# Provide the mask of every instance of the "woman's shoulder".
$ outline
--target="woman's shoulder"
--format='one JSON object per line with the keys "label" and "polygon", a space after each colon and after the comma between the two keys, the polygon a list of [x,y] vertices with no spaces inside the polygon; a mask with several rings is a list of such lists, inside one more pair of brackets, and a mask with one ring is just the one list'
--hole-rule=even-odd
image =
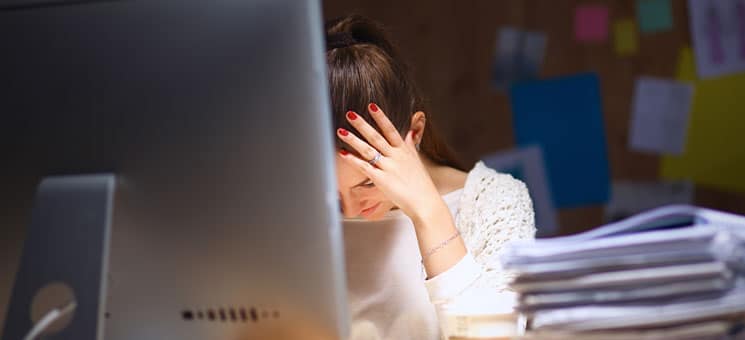
{"label": "woman's shoulder", "polygon": [[535,236],[535,224],[533,206],[526,185],[521,181],[508,174],[498,172],[486,166],[482,162],[478,162],[469,173],[460,201],[456,223],[469,250],[474,256],[477,262],[489,268],[498,268],[498,253],[506,242],[517,239],[529,239]]}
{"label": "woman's shoulder", "polygon": [[486,166],[483,162],[479,161],[475,165],[468,173],[463,191],[463,197],[467,201],[462,200],[463,203],[470,202],[495,200],[529,198],[527,186],[523,182],[509,174],[499,172]]}

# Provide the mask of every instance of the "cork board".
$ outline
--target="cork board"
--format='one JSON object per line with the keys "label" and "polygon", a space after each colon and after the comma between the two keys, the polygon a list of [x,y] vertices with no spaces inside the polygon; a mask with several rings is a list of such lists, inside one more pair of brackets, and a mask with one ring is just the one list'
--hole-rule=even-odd
{"label": "cork board", "polygon": [[[513,147],[512,119],[508,97],[491,86],[490,77],[498,27],[509,26],[547,33],[548,41],[541,77],[550,77],[592,71],[600,77],[608,151],[612,179],[637,180],[659,180],[660,156],[635,152],[628,148],[629,120],[635,79],[639,75],[674,78],[679,50],[690,42],[686,0],[672,0],[673,30],[639,35],[639,53],[630,57],[618,56],[614,50],[611,27],[609,41],[601,43],[580,43],[575,41],[573,27],[574,8],[583,4],[608,5],[610,23],[618,19],[636,19],[636,0],[551,0],[445,1],[411,0],[407,1],[327,0],[324,4],[324,15],[329,18],[351,13],[364,14],[387,25],[405,57],[413,68],[419,85],[429,101],[430,114],[438,124],[450,143],[466,162],[471,164],[484,155]],[[562,235],[578,232],[602,224],[602,205],[559,210],[559,217]],[[696,186],[695,204],[722,210],[745,214],[745,194]]]}

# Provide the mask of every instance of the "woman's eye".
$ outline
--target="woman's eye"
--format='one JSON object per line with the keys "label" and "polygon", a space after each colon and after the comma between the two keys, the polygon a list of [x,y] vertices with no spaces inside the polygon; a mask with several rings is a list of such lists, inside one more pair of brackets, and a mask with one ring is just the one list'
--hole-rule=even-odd
{"label": "woman's eye", "polygon": [[362,185],[362,186],[367,188],[374,187],[375,187],[375,186],[374,182],[370,181],[368,182],[367,182],[363,184]]}

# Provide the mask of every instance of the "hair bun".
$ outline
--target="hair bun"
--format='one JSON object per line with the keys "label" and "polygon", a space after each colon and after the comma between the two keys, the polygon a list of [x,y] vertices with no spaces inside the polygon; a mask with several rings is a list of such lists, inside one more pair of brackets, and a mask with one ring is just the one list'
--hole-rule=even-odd
{"label": "hair bun", "polygon": [[341,32],[327,35],[326,40],[326,49],[331,50],[337,48],[341,48],[350,46],[358,43],[358,41],[354,38],[350,32]]}
{"label": "hair bun", "polygon": [[373,21],[361,15],[353,14],[329,20],[325,23],[327,50],[331,50],[335,48],[347,47],[358,44],[369,44],[374,45],[381,49],[390,56],[395,58],[396,52],[390,39],[388,38],[386,30],[380,25]]}

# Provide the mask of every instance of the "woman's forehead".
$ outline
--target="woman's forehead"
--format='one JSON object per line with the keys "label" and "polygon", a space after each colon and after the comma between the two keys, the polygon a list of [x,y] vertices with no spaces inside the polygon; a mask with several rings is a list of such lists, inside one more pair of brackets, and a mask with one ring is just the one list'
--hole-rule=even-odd
{"label": "woman's forehead", "polygon": [[353,165],[337,156],[336,159],[336,167],[339,184],[347,185],[351,186],[357,184],[361,181],[367,179],[367,176],[360,170],[354,167]]}

